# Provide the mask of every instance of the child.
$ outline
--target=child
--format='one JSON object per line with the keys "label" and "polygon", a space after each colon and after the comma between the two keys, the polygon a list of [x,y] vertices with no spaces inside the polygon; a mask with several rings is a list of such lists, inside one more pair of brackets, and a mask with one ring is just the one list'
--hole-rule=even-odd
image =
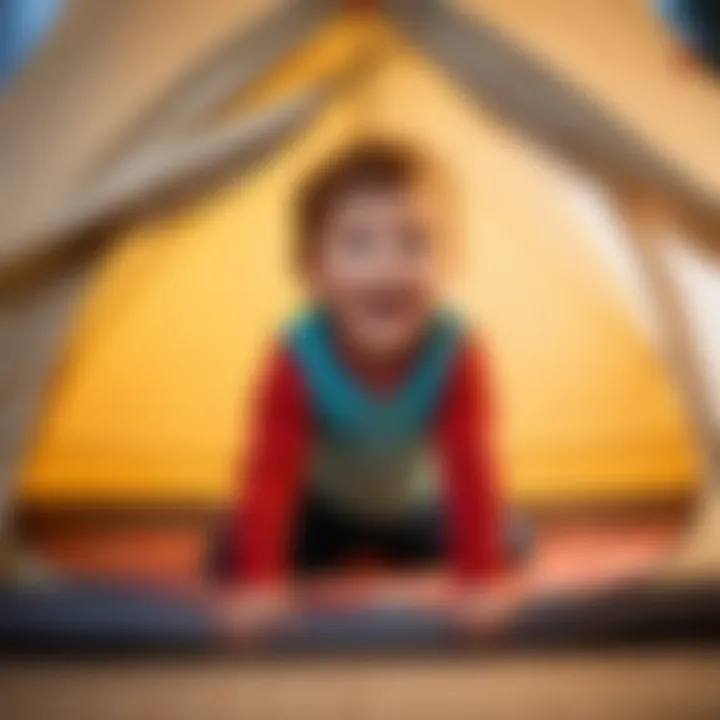
{"label": "child", "polygon": [[299,198],[297,224],[297,265],[310,297],[310,310],[297,319],[276,346],[265,372],[255,417],[249,461],[243,472],[244,497],[236,517],[234,576],[249,588],[276,587],[293,572],[310,572],[340,567],[356,556],[373,557],[389,565],[406,567],[446,558],[458,582],[474,586],[484,582],[502,566],[500,509],[491,453],[491,426],[482,354],[466,329],[440,305],[448,250],[443,203],[432,170],[412,150],[385,143],[367,143],[354,148],[309,179]]}

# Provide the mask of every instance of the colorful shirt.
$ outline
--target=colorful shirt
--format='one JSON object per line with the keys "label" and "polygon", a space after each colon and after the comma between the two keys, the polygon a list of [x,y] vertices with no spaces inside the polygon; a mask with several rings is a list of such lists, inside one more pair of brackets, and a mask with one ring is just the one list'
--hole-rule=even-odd
{"label": "colorful shirt", "polygon": [[267,371],[255,413],[254,434],[244,475],[245,496],[238,512],[238,535],[237,576],[248,582],[273,582],[287,575],[294,517],[302,492],[316,492],[345,512],[390,520],[441,501],[446,509],[451,565],[459,580],[480,581],[501,565],[500,511],[492,458],[489,398],[481,354],[458,325],[446,318],[438,318],[416,358],[388,392],[379,393],[372,373],[349,367],[335,348],[327,319],[316,312],[302,318],[275,351]]}

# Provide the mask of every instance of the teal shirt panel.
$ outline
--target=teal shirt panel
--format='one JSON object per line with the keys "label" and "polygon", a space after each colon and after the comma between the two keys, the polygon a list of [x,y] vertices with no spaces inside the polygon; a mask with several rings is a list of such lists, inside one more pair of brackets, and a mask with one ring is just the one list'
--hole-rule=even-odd
{"label": "teal shirt panel", "polygon": [[288,344],[301,372],[309,392],[319,430],[310,478],[315,490],[350,514],[383,517],[402,514],[435,502],[438,494],[438,473],[427,439],[463,336],[461,324],[454,316],[444,313],[437,316],[430,327],[424,347],[408,375],[395,392],[379,398],[366,390],[344,365],[335,348],[330,317],[320,310],[312,310],[293,323],[288,334]]}

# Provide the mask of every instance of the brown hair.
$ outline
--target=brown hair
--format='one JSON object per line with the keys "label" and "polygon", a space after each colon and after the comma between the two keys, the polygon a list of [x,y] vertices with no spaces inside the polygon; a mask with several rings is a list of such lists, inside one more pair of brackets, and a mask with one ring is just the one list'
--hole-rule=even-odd
{"label": "brown hair", "polygon": [[349,194],[367,189],[395,191],[414,186],[434,174],[432,163],[413,148],[399,143],[386,141],[366,141],[352,146],[311,175],[302,186],[298,194],[296,204],[296,258],[301,262],[306,261],[312,254],[316,246],[321,226],[333,206]]}

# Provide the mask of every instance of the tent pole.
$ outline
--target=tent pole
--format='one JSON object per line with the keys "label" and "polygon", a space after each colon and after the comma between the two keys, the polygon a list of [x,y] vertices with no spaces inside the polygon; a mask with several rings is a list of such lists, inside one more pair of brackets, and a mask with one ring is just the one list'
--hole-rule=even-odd
{"label": "tent pole", "polygon": [[678,552],[671,556],[662,576],[678,580],[720,575],[720,439],[713,409],[709,401],[712,391],[708,385],[680,292],[664,247],[662,235],[672,224],[672,219],[659,204],[647,196],[631,193],[622,197],[616,196],[618,214],[626,229],[627,241],[635,255],[637,265],[645,283],[645,291],[655,311],[667,357],[684,401],[701,461],[702,484],[699,494],[694,523]]}
{"label": "tent pole", "polygon": [[94,266],[93,257],[85,257],[41,284],[22,289],[9,299],[2,297],[4,307],[0,307],[0,344],[5,350],[0,362],[0,370],[4,400],[0,412],[0,580],[37,581],[48,575],[48,568],[23,548],[18,536],[14,507],[19,495],[19,477],[23,451],[32,435],[37,409],[42,406],[43,398],[57,361],[58,351],[70,317],[81,300],[83,292]]}

